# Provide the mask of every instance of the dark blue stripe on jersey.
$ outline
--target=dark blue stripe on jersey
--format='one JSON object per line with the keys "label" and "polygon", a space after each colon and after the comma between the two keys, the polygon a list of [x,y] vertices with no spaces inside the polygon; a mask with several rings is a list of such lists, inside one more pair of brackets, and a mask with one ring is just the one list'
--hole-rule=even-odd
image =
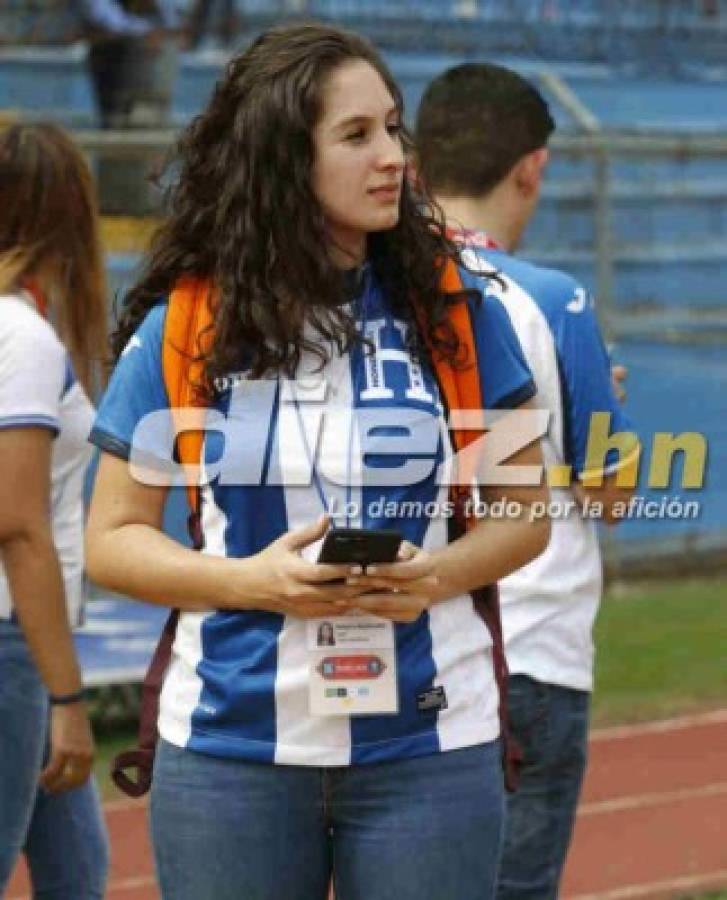
{"label": "dark blue stripe on jersey", "polygon": [[275,678],[277,669],[278,639],[284,620],[284,616],[264,611],[242,611],[238,612],[219,612],[203,622],[202,630],[203,660],[198,664],[197,671],[204,684],[199,703],[192,716],[192,734],[187,746],[198,751],[212,750],[207,741],[227,747],[230,755],[267,763],[273,763],[276,740]]}
{"label": "dark blue stripe on jersey", "polygon": [[407,755],[426,755],[440,750],[437,728],[438,711],[422,711],[417,710],[417,696],[432,687],[436,676],[429,625],[429,616],[426,612],[416,622],[395,625],[396,638],[399,702],[398,715],[359,716],[351,718],[351,763],[356,764],[381,762]]}
{"label": "dark blue stripe on jersey", "polygon": [[64,383],[61,394],[61,399],[63,398],[76,382],[76,379],[71,360],[68,356],[66,362],[65,376]]}
{"label": "dark blue stripe on jersey", "polygon": [[572,412],[573,408],[573,398],[569,395],[568,382],[563,369],[562,357],[556,353],[556,357],[561,397],[562,419],[562,442],[564,462],[574,467],[573,477],[578,475],[575,463],[576,453],[572,438],[573,432]]}
{"label": "dark blue stripe on jersey", "polygon": [[0,418],[0,430],[16,428],[39,427],[51,430],[56,435],[60,432],[59,421],[51,417],[39,415],[18,415]]}
{"label": "dark blue stripe on jersey", "polygon": [[125,441],[97,428],[92,428],[88,440],[100,449],[128,462],[131,452],[131,445]]}
{"label": "dark blue stripe on jersey", "polygon": [[[276,717],[275,688],[278,665],[278,638],[284,623],[284,616],[263,610],[219,612],[202,623],[203,659],[196,668],[204,684],[199,703],[192,716],[192,736],[187,745],[191,749],[231,755],[268,763],[273,763],[276,743]],[[279,486],[250,485],[237,487],[228,485],[219,490],[215,488],[215,501],[220,504],[226,517],[224,541],[228,557],[244,557],[264,549],[288,529],[284,490]],[[228,414],[230,394],[215,404],[221,412]],[[267,434],[266,471],[268,467],[271,442]],[[277,423],[277,392],[272,422]],[[238,510],[250,510],[251,515],[240,515]]]}
{"label": "dark blue stripe on jersey", "polygon": [[518,389],[504,396],[491,407],[497,409],[515,409],[534,397],[538,391],[532,379],[524,384]]}

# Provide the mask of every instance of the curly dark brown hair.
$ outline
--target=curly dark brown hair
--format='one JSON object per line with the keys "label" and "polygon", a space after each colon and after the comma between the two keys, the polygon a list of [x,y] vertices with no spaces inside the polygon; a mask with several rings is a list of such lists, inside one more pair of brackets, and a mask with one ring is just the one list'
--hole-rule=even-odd
{"label": "curly dark brown hair", "polygon": [[[304,349],[317,353],[323,363],[328,360],[327,341],[343,353],[357,341],[354,317],[342,300],[345,276],[329,259],[323,214],[312,188],[311,175],[315,151],[312,132],[322,113],[321,91],[328,75],[343,63],[364,59],[380,74],[402,116],[402,93],[373,47],[360,36],[320,23],[276,27],[260,35],[246,51],[231,60],[205,111],[188,126],[168,163],[175,177],[168,196],[170,215],[155,236],[140,282],[128,293],[111,346],[116,358],[149,309],[168,294],[181,276],[209,277],[218,289],[214,339],[204,361],[206,387],[228,372],[247,368],[255,378],[274,369],[293,374]],[[368,235],[368,259],[396,314],[410,324],[408,343],[414,352],[424,353],[424,343],[415,324],[412,297],[421,311],[422,325],[433,347],[459,365],[460,348],[444,314],[453,297],[441,293],[438,271],[447,258],[457,259],[457,248],[446,236],[441,209],[404,179],[398,224],[393,229]],[[302,334],[306,320],[318,329],[323,340],[314,346]],[[410,149],[410,137],[403,131],[404,150]]]}

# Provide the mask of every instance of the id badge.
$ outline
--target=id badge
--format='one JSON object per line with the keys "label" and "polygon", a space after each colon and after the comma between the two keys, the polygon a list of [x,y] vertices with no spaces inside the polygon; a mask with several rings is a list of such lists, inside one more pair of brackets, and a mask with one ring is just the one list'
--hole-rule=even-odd
{"label": "id badge", "polygon": [[365,615],[309,620],[307,624],[307,647],[310,665],[309,672],[309,705],[311,716],[347,716],[381,714],[396,714],[398,710],[398,699],[394,626],[391,621],[375,616]]}

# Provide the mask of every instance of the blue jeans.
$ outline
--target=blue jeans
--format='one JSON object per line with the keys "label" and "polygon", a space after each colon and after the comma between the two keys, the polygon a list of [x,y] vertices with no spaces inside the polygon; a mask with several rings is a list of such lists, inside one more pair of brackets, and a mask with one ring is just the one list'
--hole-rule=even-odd
{"label": "blue jeans", "polygon": [[332,874],[338,900],[492,900],[494,892],[503,821],[503,792],[499,741],[425,757],[364,766],[329,768],[265,765],[205,756],[160,741],[157,751],[151,801],[151,826],[157,869],[163,898],[180,900],[325,900]]}
{"label": "blue jeans", "polygon": [[95,784],[91,780],[78,789],[62,794],[50,794],[37,786],[47,746],[48,718],[47,695],[30,655],[26,642],[18,626],[5,620],[0,620],[0,897],[19,856],[24,851],[30,869],[34,899],[41,900],[99,900],[103,897],[108,863],[108,845]]}
{"label": "blue jeans", "polygon": [[587,760],[587,741],[590,694],[537,681],[525,675],[510,675],[508,694],[511,728],[525,755],[518,792],[508,797],[504,848],[497,893],[498,900],[557,900],[559,883],[573,829],[577,804]]}

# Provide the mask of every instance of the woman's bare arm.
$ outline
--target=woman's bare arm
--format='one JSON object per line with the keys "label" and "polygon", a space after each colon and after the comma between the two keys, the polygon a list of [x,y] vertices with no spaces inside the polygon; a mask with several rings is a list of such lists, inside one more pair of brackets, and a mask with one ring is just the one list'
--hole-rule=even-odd
{"label": "woman's bare arm", "polygon": [[127,462],[103,452],[100,461],[86,533],[86,566],[91,579],[108,588],[150,602],[189,611],[215,609],[262,609],[305,617],[315,617],[335,614],[334,600],[345,600],[361,594],[361,589],[326,583],[351,574],[352,566],[319,565],[308,562],[299,555],[300,550],[322,537],[329,525],[324,516],[306,527],[285,534],[261,552],[242,559],[195,552],[179,544],[161,531],[166,489],[142,484],[131,476]]}
{"label": "woman's bare arm", "polygon": [[[80,691],[82,684],[68,621],[62,574],[53,539],[49,512],[52,435],[50,429],[37,428],[14,428],[0,431],[0,510],[0,550],[15,612],[34,661],[49,692],[54,695],[71,695]],[[51,716],[51,756],[42,776],[42,783],[50,790],[67,790],[84,782],[89,775],[93,758],[93,743],[84,705],[78,702],[73,704],[53,706]]]}

